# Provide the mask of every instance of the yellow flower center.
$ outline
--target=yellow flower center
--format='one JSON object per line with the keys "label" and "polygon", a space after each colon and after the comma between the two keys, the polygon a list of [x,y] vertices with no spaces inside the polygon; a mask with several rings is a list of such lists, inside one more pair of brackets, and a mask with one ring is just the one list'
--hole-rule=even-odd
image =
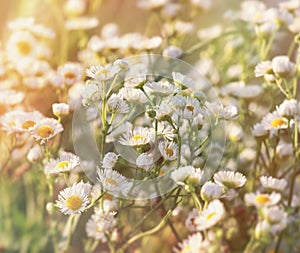
{"label": "yellow flower center", "polygon": [[183,249],[182,247],[181,253],[187,253],[191,252],[191,245],[186,245]]}
{"label": "yellow flower center", "polygon": [[40,126],[37,131],[38,135],[43,138],[47,138],[48,137],[54,133],[54,129],[51,126],[45,125],[41,126]]}
{"label": "yellow flower center", "polygon": [[207,221],[213,218],[217,213],[216,212],[213,212],[209,213],[206,217],[206,219]]}
{"label": "yellow flower center", "polygon": [[193,114],[194,110],[194,106],[190,105],[187,105],[186,107],[188,111],[192,112]]}
{"label": "yellow flower center", "polygon": [[193,185],[194,186],[198,184],[199,182],[198,178],[194,177],[188,177],[186,181],[188,185]]}
{"label": "yellow flower center", "polygon": [[30,120],[27,121],[25,121],[22,125],[23,130],[24,129],[28,129],[34,127],[35,126],[35,122]]}
{"label": "yellow flower center", "polygon": [[21,41],[17,43],[17,48],[20,54],[24,55],[28,55],[31,51],[31,49],[32,49],[30,44],[26,41]]}
{"label": "yellow flower center", "polygon": [[140,141],[144,142],[146,140],[145,136],[139,135],[135,135],[131,138],[135,141]]}
{"label": "yellow flower center", "polygon": [[4,115],[2,114],[6,113],[7,110],[5,105],[4,105],[0,103],[0,115]]}
{"label": "yellow flower center", "polygon": [[58,169],[63,169],[69,165],[69,161],[62,161],[56,164],[58,165],[54,166]]}
{"label": "yellow flower center", "polygon": [[172,148],[165,148],[165,151],[168,156],[173,156],[174,152]]}
{"label": "yellow flower center", "polygon": [[67,79],[75,79],[76,77],[76,75],[75,74],[71,72],[68,72],[64,74],[64,77]]}
{"label": "yellow flower center", "polygon": [[111,178],[106,178],[106,182],[114,186],[118,186],[119,185],[117,181]]}
{"label": "yellow flower center", "polygon": [[255,197],[257,198],[255,198],[258,203],[261,204],[265,204],[269,202],[270,202],[270,198],[265,194],[261,194],[257,196]]}
{"label": "yellow flower center", "polygon": [[99,70],[97,73],[97,75],[105,75],[109,73],[110,72],[106,69],[101,69],[103,70]]}
{"label": "yellow flower center", "polygon": [[82,205],[82,199],[78,196],[75,195],[68,197],[66,201],[66,207],[71,210],[75,211],[79,209]]}
{"label": "yellow flower center", "polygon": [[277,128],[279,128],[285,125],[286,125],[286,121],[282,118],[278,118],[274,119],[271,123],[272,127]]}

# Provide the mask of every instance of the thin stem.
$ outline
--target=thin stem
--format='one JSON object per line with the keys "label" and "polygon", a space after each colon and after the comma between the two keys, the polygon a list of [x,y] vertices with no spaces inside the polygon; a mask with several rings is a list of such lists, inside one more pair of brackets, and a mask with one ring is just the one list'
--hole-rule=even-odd
{"label": "thin stem", "polygon": [[262,145],[262,143],[260,140],[258,143],[257,153],[256,151],[256,157],[254,165],[253,174],[253,179],[250,189],[251,193],[254,189],[255,183],[257,175],[257,169],[259,161],[260,154]]}
{"label": "thin stem", "polygon": [[280,81],[276,80],[276,84],[277,86],[284,95],[288,98],[290,98],[289,94],[286,92],[282,86]]}
{"label": "thin stem", "polygon": [[176,189],[176,188],[170,192],[166,197],[161,199],[159,203],[145,215],[143,217],[133,228],[132,231],[133,229],[133,231],[143,223],[154,211],[162,205],[163,205],[165,201],[169,198]]}
{"label": "thin stem", "polygon": [[70,246],[72,236],[73,228],[75,217],[75,215],[72,215],[70,219],[71,219],[70,222],[68,234],[65,248],[65,252],[67,252]]}
{"label": "thin stem", "polygon": [[68,188],[69,187],[71,186],[69,184],[68,173],[63,173],[65,182]]}
{"label": "thin stem", "polygon": [[181,58],[185,58],[183,57],[190,55],[203,48],[224,37],[234,34],[238,33],[238,31],[234,30],[229,31],[225,32],[219,36],[215,38],[204,41],[202,41],[196,44],[187,50],[186,51],[181,57]]}
{"label": "thin stem", "polygon": [[200,211],[202,210],[202,206],[200,202],[198,197],[194,191],[192,191],[191,194],[192,198],[197,209]]}
{"label": "thin stem", "polygon": [[151,235],[156,233],[162,229],[166,224],[168,220],[172,213],[172,210],[169,210],[160,223],[155,227],[147,231],[143,232],[139,234],[138,234],[127,241],[121,248],[121,250],[125,250],[129,245],[143,237]]}

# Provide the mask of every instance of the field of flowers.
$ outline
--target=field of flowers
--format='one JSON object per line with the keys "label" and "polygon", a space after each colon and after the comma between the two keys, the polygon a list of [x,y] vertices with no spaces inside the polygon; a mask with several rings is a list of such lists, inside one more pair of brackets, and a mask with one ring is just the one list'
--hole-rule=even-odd
{"label": "field of flowers", "polygon": [[275,1],[167,0],[48,0],[37,1],[3,1],[0,49],[0,253],[127,253],[296,253],[300,252],[300,96],[300,0]]}

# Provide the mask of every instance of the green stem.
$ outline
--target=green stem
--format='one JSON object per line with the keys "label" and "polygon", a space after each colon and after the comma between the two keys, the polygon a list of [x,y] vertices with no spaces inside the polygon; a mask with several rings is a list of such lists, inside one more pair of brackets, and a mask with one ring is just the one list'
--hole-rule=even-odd
{"label": "green stem", "polygon": [[70,218],[70,222],[68,234],[66,243],[65,248],[65,252],[68,252],[70,245],[72,236],[74,221],[75,217],[73,214]]}
{"label": "green stem", "polygon": [[200,211],[202,210],[202,206],[200,202],[198,197],[194,191],[192,191],[191,194],[192,198],[197,209]]}
{"label": "green stem", "polygon": [[257,175],[257,169],[260,155],[262,144],[262,143],[260,140],[258,143],[258,146],[255,160],[253,174],[253,178],[252,183],[250,189],[251,193],[254,189]]}
{"label": "green stem", "polygon": [[280,81],[276,80],[276,84],[277,86],[284,95],[288,98],[290,97],[288,93],[286,92],[282,86]]}
{"label": "green stem", "polygon": [[[170,192],[166,197],[161,199],[159,203],[145,215],[143,217],[133,228],[132,231],[136,231],[134,230],[139,227],[154,211],[164,204],[164,203],[168,198],[169,200],[169,198],[176,189],[176,188]],[[175,207],[175,202],[174,205]]]}
{"label": "green stem", "polygon": [[68,188],[69,187],[71,186],[69,184],[68,173],[63,173],[65,182]]}
{"label": "green stem", "polygon": [[232,30],[230,31],[225,32],[219,36],[215,38],[204,41],[202,41],[196,44],[187,50],[186,51],[181,57],[181,58],[185,58],[183,57],[190,55],[203,48],[224,37],[234,34],[238,33],[238,31]]}
{"label": "green stem", "polygon": [[154,234],[158,232],[165,226],[168,221],[168,220],[172,213],[172,210],[169,210],[160,223],[155,227],[149,230],[136,235],[130,239],[121,247],[121,251],[127,249],[129,245],[143,237],[148,236]]}

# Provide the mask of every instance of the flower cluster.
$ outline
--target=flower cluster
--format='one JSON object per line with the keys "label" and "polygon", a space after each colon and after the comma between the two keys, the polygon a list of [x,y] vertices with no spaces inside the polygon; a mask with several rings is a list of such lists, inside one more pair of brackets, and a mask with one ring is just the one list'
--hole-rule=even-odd
{"label": "flower cluster", "polygon": [[[231,252],[300,252],[299,234],[300,180],[300,111],[299,88],[300,64],[300,2],[296,0],[277,1],[247,0],[220,4],[211,0],[142,0],[128,1],[64,0],[20,4],[19,11],[29,16],[9,20],[0,40],[0,183],[1,194],[0,214],[0,252],[142,252],[210,253]],[[46,15],[38,15],[38,20],[28,15],[32,6]]]}

